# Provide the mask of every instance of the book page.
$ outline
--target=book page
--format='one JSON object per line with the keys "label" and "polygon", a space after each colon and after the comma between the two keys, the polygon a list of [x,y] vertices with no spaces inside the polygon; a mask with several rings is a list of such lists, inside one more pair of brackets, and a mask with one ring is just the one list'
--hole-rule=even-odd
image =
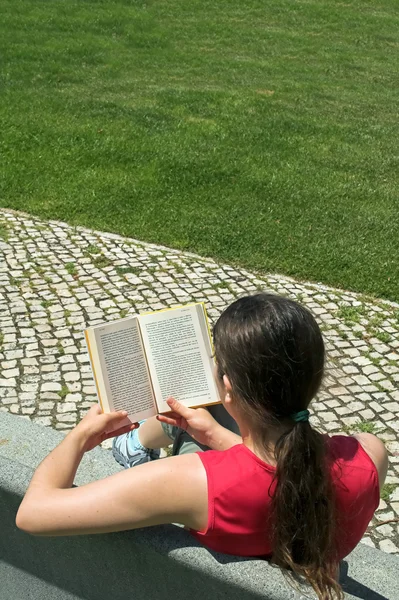
{"label": "book page", "polygon": [[200,318],[206,327],[204,311],[201,304],[189,306],[140,316],[140,325],[153,385],[157,405],[160,412],[166,412],[170,410],[165,401],[170,395],[190,407],[219,402],[218,392],[214,380],[214,366],[208,332],[205,328],[206,338],[201,327]]}
{"label": "book page", "polygon": [[130,421],[137,421],[152,416],[156,413],[155,402],[137,318],[130,318],[93,328],[95,337],[104,385],[107,394],[110,411],[117,410],[127,410]]}

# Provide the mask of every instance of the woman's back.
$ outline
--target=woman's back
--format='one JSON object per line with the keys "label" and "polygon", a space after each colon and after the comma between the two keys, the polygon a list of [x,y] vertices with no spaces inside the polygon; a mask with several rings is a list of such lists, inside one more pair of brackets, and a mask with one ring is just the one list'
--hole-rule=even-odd
{"label": "woman's back", "polygon": [[[224,452],[209,451],[199,455],[207,473],[208,489],[208,528],[202,532],[192,532],[204,545],[216,551],[243,556],[259,556],[270,557],[273,551],[272,538],[272,500],[276,484],[275,476],[276,468],[263,461],[244,445],[239,444]],[[353,550],[362,537],[379,502],[379,491],[378,474],[374,463],[355,438],[343,436],[325,437],[328,448],[328,454],[331,459],[331,473],[336,504],[337,533],[336,544],[337,557],[341,559]],[[302,469],[306,470],[305,462]]]}

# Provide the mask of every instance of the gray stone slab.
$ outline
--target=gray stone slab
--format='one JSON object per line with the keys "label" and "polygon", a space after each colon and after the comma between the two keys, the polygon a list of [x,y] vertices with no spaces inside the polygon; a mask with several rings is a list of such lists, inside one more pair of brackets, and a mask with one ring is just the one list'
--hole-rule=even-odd
{"label": "gray stone slab", "polygon": [[[0,600],[109,600],[166,600],[170,598],[179,598],[223,600],[305,600],[305,595],[294,590],[280,572],[265,561],[246,559],[209,552],[181,528],[171,525],[105,535],[75,536],[57,538],[35,537],[18,530],[15,525],[15,514],[32,475],[32,470],[62,438],[61,434],[7,414],[0,414],[0,440],[9,440],[0,445],[0,560]],[[340,577],[348,599],[381,600],[399,600],[399,559],[360,544],[342,564]],[[95,449],[92,461],[89,453],[80,468],[80,480],[81,484],[106,475],[113,471],[113,465],[109,464],[109,452],[103,449]]]}
{"label": "gray stone slab", "polygon": [[[66,435],[53,429],[32,423],[26,419],[5,413],[0,413],[0,457],[8,458],[28,467],[35,469],[50,451],[60,443]],[[78,485],[82,485],[90,481],[100,479],[121,470],[113,458],[110,451],[100,448],[96,448],[84,455],[75,480]]]}

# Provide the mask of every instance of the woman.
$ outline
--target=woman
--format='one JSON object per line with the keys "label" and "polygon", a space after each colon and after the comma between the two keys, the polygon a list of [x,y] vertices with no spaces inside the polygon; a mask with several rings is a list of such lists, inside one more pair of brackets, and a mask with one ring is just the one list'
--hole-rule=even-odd
{"label": "woman", "polygon": [[[160,448],[170,443],[169,435],[177,426],[187,431],[195,441],[211,450],[155,460],[121,472],[106,479],[77,488],[71,488],[75,474],[84,453],[106,439],[105,429],[122,435],[115,445],[120,459],[129,461],[128,443],[133,434],[126,428],[118,431],[118,425],[126,415],[122,413],[103,414],[94,406],[82,421],[42,463],[36,471],[17,515],[17,527],[36,535],[64,535],[118,531],[165,523],[182,523],[202,543],[213,550],[244,556],[265,557],[307,579],[321,599],[342,598],[342,591],[335,578],[338,562],[355,547],[363,535],[379,502],[379,490],[387,473],[387,455],[383,444],[372,434],[325,437],[311,428],[307,409],[321,383],[324,364],[324,345],[319,327],[309,311],[292,300],[269,294],[258,294],[237,300],[223,312],[214,329],[216,376],[223,405],[239,426],[240,436],[221,426],[206,409],[188,409],[169,399],[172,414],[148,420],[140,431],[140,448]],[[153,497],[162,497],[162,502],[153,503]]]}

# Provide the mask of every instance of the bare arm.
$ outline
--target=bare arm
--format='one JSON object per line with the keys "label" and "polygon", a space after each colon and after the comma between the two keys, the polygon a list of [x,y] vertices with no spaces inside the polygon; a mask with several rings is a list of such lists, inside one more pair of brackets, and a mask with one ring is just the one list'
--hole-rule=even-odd
{"label": "bare arm", "polygon": [[378,439],[375,435],[368,433],[360,433],[353,436],[357,439],[365,451],[369,456],[375,465],[378,473],[380,491],[384,484],[388,469],[388,456],[387,451],[382,441]]}
{"label": "bare arm", "polygon": [[[205,470],[199,457],[195,454],[169,458],[136,467],[81,487],[71,488],[76,471],[84,453],[88,448],[88,433],[82,425],[82,421],[41,464],[36,471],[17,514],[16,523],[19,528],[36,535],[71,535],[117,531],[173,522],[178,522],[197,530],[203,530],[207,524],[207,482]],[[92,420],[100,416],[92,413]]]}

